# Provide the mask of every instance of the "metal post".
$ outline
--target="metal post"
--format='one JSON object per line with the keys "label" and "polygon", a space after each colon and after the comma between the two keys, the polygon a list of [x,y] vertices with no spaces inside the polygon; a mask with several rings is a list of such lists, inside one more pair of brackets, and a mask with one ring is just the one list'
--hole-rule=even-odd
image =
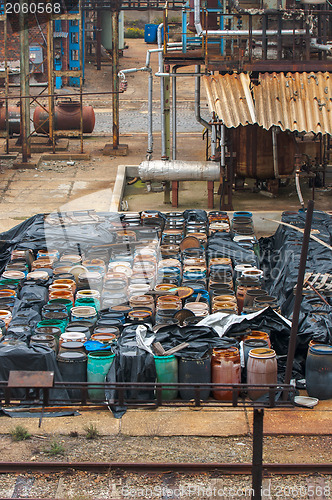
{"label": "metal post", "polygon": [[112,15],[112,81],[112,91],[114,92],[112,101],[113,107],[113,149],[118,149],[119,143],[119,93],[118,95],[119,87],[118,73],[119,67],[119,53],[118,49],[119,35],[118,29],[119,19],[119,11],[114,11]]}
{"label": "metal post", "polygon": [[97,13],[96,32],[96,68],[97,70],[101,70],[101,12],[98,8]]}
{"label": "metal post", "polygon": [[[310,238],[310,234],[313,214],[314,206],[313,200],[309,200],[307,209],[305,225],[303,237],[297,284],[296,290],[294,307],[292,319],[292,324],[288,348],[288,352],[286,370],[284,383],[289,385],[291,378],[294,358],[296,346],[297,334],[300,310],[302,299],[303,284],[308,250]],[[284,391],[283,398],[285,401],[288,396],[288,391]]]}
{"label": "metal post", "polygon": [[263,458],[263,427],[264,409],[260,409],[254,408],[253,429],[253,443],[252,466],[252,490],[253,490],[251,498],[254,500],[261,500],[262,496],[262,480]]}
{"label": "metal post", "polygon": [[52,145],[52,150],[55,154],[55,145],[54,122],[54,72],[53,74],[54,66],[53,27],[53,21],[50,17],[47,24],[47,61],[48,69],[48,98],[49,120],[49,139]]}
{"label": "metal post", "polygon": [[9,108],[8,110],[9,103],[8,99],[9,91],[9,74],[8,69],[7,36],[7,21],[8,23],[7,16],[6,12],[5,10],[4,17],[5,15],[4,26],[4,54],[5,62],[4,60],[5,78],[5,98],[6,96],[5,105],[6,127],[6,141],[5,148],[6,154],[9,154]]}
{"label": "metal post", "polygon": [[[176,161],[176,146],[177,146],[176,142],[177,136],[176,138],[177,130],[177,119],[176,98],[176,76],[172,76],[172,159]],[[173,66],[173,73],[176,73],[177,69],[177,66]]]}
{"label": "metal post", "polygon": [[[27,14],[22,13],[24,0],[20,0],[19,26],[20,30],[20,95],[24,97],[29,95],[29,51],[28,28],[28,21]],[[22,156],[22,161],[26,162],[31,155],[30,146],[30,99],[25,98],[21,100],[21,134]]]}
{"label": "metal post", "polygon": [[79,98],[80,104],[80,152],[82,153],[84,152],[83,135],[83,94],[82,96],[83,90],[83,69],[84,59],[83,55],[84,47],[84,40],[83,19],[82,0],[79,0],[79,53],[80,75],[80,100]]}
{"label": "metal post", "polygon": [[[165,90],[165,100],[164,104],[165,110],[165,131],[166,159],[170,159],[170,77],[168,76],[164,78]],[[165,71],[168,71],[167,67]]]}

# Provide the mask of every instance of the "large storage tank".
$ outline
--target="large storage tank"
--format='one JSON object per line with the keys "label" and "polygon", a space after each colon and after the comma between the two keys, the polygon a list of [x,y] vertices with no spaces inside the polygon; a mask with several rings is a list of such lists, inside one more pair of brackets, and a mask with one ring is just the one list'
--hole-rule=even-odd
{"label": "large storage tank", "polygon": [[[55,107],[54,125],[56,130],[80,130],[80,103],[77,101],[63,101],[58,103]],[[48,134],[49,130],[49,121],[48,108],[45,109],[39,106],[34,110],[33,120],[36,132],[42,134]],[[92,133],[95,123],[95,114],[92,106],[83,106],[83,133]]]}
{"label": "large storage tank", "polygon": [[[236,152],[236,173],[238,177],[260,179],[262,180],[275,178],[274,169],[273,154],[272,131],[263,129],[257,125],[248,125],[246,126],[240,126],[233,130],[233,151]],[[289,175],[293,172],[295,163],[296,143],[293,135],[289,132],[279,132],[277,135],[277,144],[278,170],[280,175]]]}
{"label": "large storage tank", "polygon": [[[101,35],[101,42],[103,46],[106,50],[111,51],[112,49],[112,12],[107,11],[103,11],[101,21],[102,28]],[[119,50],[124,50],[124,14],[122,10],[119,14]]]}
{"label": "large storage tank", "polygon": [[[9,105],[8,108],[9,133],[11,135],[16,134],[20,134],[20,106],[16,105],[17,106]],[[0,130],[5,132],[6,128],[6,108],[3,99],[0,103]]]}

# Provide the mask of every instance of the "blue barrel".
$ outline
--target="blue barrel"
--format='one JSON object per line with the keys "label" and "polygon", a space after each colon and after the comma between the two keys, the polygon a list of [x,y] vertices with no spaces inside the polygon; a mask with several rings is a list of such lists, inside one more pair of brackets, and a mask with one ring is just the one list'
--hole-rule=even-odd
{"label": "blue barrel", "polygon": [[144,37],[144,41],[147,43],[157,43],[157,35],[158,25],[156,24],[145,24]]}

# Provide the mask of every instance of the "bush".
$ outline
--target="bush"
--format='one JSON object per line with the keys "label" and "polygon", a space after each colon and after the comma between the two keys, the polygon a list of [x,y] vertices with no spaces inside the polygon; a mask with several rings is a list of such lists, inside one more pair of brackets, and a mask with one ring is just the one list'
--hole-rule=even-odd
{"label": "bush", "polygon": [[65,450],[62,444],[54,440],[54,441],[51,442],[50,447],[44,450],[46,454],[51,455],[49,456],[64,455],[65,451]]}
{"label": "bush", "polygon": [[133,39],[144,38],[144,30],[139,28],[130,27],[125,30],[124,35],[125,38],[129,38]]}
{"label": "bush", "polygon": [[90,424],[83,429],[86,431],[86,438],[89,439],[95,439],[99,436],[99,432],[96,425],[92,423]]}
{"label": "bush", "polygon": [[20,425],[17,425],[10,433],[11,437],[13,441],[21,441],[29,439],[31,436],[27,429],[24,427]]}

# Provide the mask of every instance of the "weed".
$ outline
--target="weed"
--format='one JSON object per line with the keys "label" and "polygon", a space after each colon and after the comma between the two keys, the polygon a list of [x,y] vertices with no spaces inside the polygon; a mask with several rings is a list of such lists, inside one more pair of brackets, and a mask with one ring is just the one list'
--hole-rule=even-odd
{"label": "weed", "polygon": [[79,433],[76,431],[71,431],[69,435],[71,436],[69,437],[76,438],[79,436]]}
{"label": "weed", "polygon": [[58,441],[53,440],[50,445],[49,448],[47,448],[44,450],[46,454],[53,456],[62,455],[64,455],[65,451],[65,450],[62,444],[57,442]]}
{"label": "weed", "polygon": [[84,428],[85,432],[86,430],[86,438],[89,439],[95,439],[99,436],[99,432],[95,424],[91,423]]}
{"label": "weed", "polygon": [[26,428],[20,425],[17,425],[10,433],[11,437],[13,441],[21,441],[29,439],[31,436],[31,435]]}

